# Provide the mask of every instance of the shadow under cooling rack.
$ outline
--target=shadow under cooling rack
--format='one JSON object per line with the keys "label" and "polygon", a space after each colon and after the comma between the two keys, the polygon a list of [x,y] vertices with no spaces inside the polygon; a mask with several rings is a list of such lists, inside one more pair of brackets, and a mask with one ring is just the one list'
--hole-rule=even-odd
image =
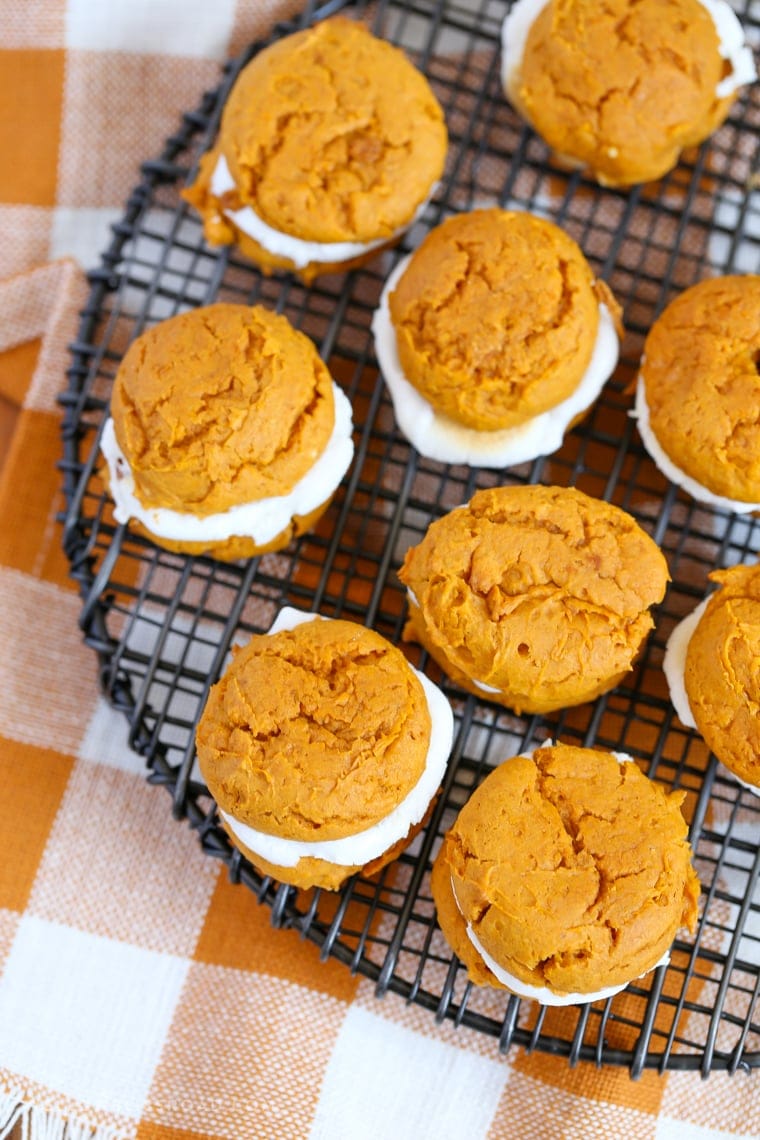
{"label": "shadow under cooling rack", "polygon": [[[502,96],[499,81],[499,34],[508,3],[419,2],[326,5],[274,30],[274,38],[343,7],[384,37],[403,45],[428,76],[446,112],[451,146],[445,178],[422,219],[400,246],[364,269],[306,286],[291,278],[266,279],[234,251],[208,248],[197,217],[179,199],[179,190],[216,133],[222,104],[238,72],[260,44],[226,66],[220,85],[187,114],[159,157],[147,162],[91,283],[64,395],[65,548],[82,596],[81,627],[97,658],[102,689],[129,720],[131,746],[144,756],[151,780],[169,791],[173,813],[196,829],[203,847],[271,908],[274,924],[294,928],[351,968],[431,1011],[496,1038],[502,1050],[517,1045],[579,1060],[627,1066],[635,1076],[646,1068],[728,1070],[760,1067],[760,1024],[756,1010],[760,975],[760,800],[740,788],[671,710],[661,671],[663,648],[673,625],[705,595],[709,570],[755,559],[760,543],[759,522],[697,505],[664,481],[643,451],[631,416],[631,385],[646,330],[672,295],[707,275],[760,270],[760,195],[747,189],[758,166],[760,89],[749,88],[715,136],[659,183],[619,193],[554,169],[543,145],[518,119]],[[487,485],[531,482],[570,484],[625,508],[661,544],[673,581],[637,669],[617,689],[589,705],[546,717],[519,717],[463,693],[412,646],[404,651],[444,689],[454,708],[457,728],[453,756],[433,815],[411,849],[373,880],[354,879],[340,893],[300,892],[260,878],[228,842],[195,767],[193,727],[234,642],[266,629],[283,604],[357,620],[400,642],[406,602],[395,572],[406,550],[435,518]],[[683,790],[703,899],[697,935],[676,941],[670,962],[606,1003],[552,1010],[468,983],[437,928],[429,886],[430,860],[457,810],[492,765],[548,738],[629,752],[657,781]],[[317,530],[276,554],[232,566],[168,554],[115,523],[97,472],[97,444],[116,368],[127,345],[142,329],[181,310],[218,300],[265,303],[309,333],[353,403],[357,450],[353,465]],[[607,281],[623,306],[626,331],[620,366],[593,410],[553,456],[500,472],[447,466],[422,459],[398,433],[373,353],[368,325],[384,279],[399,258],[445,215],[486,203],[530,210],[558,222],[579,242],[596,273]],[[739,12],[755,44],[760,38],[757,5]]]}

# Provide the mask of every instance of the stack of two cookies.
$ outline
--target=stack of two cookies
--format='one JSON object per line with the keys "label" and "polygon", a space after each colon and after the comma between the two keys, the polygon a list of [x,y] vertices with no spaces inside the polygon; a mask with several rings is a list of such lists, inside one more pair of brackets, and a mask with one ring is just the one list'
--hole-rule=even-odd
{"label": "stack of two cookies", "polygon": [[[683,797],[651,782],[629,757],[549,742],[531,753],[502,761],[484,780],[446,834],[433,866],[432,888],[441,928],[476,983],[498,986],[547,1004],[590,1001],[609,996],[662,961],[680,925],[695,926],[699,890],[680,807]],[[469,503],[434,522],[418,545],[407,552],[400,574],[410,595],[406,636],[420,642],[447,673],[470,692],[519,712],[544,713],[590,701],[619,683],[632,668],[652,623],[650,607],[662,600],[668,580],[667,563],[655,543],[625,511],[572,489],[528,485],[478,491]]]}

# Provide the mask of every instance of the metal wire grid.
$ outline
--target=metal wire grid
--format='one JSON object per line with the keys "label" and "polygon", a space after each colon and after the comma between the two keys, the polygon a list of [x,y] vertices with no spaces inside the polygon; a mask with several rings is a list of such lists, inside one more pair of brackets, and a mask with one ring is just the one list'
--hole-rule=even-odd
{"label": "metal wire grid", "polygon": [[[403,2],[311,5],[298,23],[278,25],[274,37],[345,6],[380,34],[405,46],[430,79],[446,111],[451,143],[446,177],[426,215],[397,251],[346,277],[323,278],[308,289],[293,278],[264,279],[233,250],[206,248],[198,219],[179,201],[178,190],[213,137],[229,87],[256,47],[227,66],[220,86],[187,115],[159,158],[147,163],[91,284],[64,396],[65,547],[82,596],[81,628],[97,657],[102,690],[128,716],[131,746],[145,757],[152,781],[169,789],[174,814],[196,828],[203,847],[270,907],[274,924],[296,928],[351,969],[446,1018],[497,1038],[503,1051],[514,1045],[631,1069],[735,1069],[760,1066],[760,886],[760,801],[738,787],[672,712],[660,671],[664,646],[673,624],[705,594],[709,569],[755,559],[760,543],[759,521],[704,508],[667,484],[643,451],[630,415],[631,388],[645,332],[673,294],[706,275],[760,269],[760,194],[747,190],[757,165],[760,107],[757,88],[745,94],[715,138],[659,184],[622,192],[601,189],[551,166],[544,145],[521,124],[500,93],[498,39],[507,3]],[[586,706],[545,717],[518,717],[457,690],[415,646],[405,651],[441,685],[455,709],[457,731],[452,759],[430,823],[403,856],[373,880],[355,879],[339,894],[296,891],[260,877],[229,844],[194,765],[194,726],[233,641],[266,629],[283,603],[363,622],[399,643],[406,603],[395,573],[406,547],[419,540],[430,522],[482,486],[538,481],[576,486],[628,509],[658,541],[668,560],[673,582],[637,669],[615,691]],[[431,856],[460,805],[495,762],[550,737],[629,752],[663,783],[683,790],[704,897],[697,937],[676,941],[671,962],[606,1003],[552,1011],[468,983],[436,927],[428,880]],[[181,310],[217,299],[267,303],[309,333],[352,400],[357,431],[355,462],[319,528],[279,553],[234,566],[171,555],[115,524],[97,473],[97,441],[116,368],[126,345],[141,329]],[[501,472],[446,466],[420,458],[395,430],[392,409],[377,373],[368,328],[383,281],[396,259],[448,212],[487,203],[530,209],[564,225],[622,302],[627,333],[619,369],[596,406],[555,456]],[[752,1],[741,14],[750,35],[760,39],[760,5]]]}

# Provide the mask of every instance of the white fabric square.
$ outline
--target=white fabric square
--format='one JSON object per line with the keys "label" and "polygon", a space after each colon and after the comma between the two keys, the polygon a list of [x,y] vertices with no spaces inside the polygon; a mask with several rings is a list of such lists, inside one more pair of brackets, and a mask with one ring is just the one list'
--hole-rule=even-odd
{"label": "white fabric square", "polygon": [[696,1091],[705,1093],[704,1097],[695,1098],[696,1075],[686,1072],[670,1072],[665,1088],[655,1134],[656,1140],[756,1140],[760,1133],[760,1103],[753,1075],[739,1071],[733,1076],[725,1072],[713,1072],[708,1080]]}
{"label": "white fabric square", "polygon": [[384,1140],[388,1137],[436,1136],[436,1140],[459,1140],[463,1137],[485,1136],[496,1111],[505,1082],[509,1079],[510,1071],[503,1062],[482,1057],[399,1026],[363,1009],[351,1007],[346,1014],[326,1070],[310,1135],[313,1140]]}
{"label": "white fabric square", "polygon": [[133,944],[152,951],[189,956],[194,951],[219,872],[217,862],[205,857],[192,831],[172,818],[169,797],[163,789],[150,786],[142,776],[104,765],[79,762],[72,773],[39,866],[28,905],[28,912],[54,923],[68,924],[81,930]]}
{"label": "white fabric square", "polygon": [[140,1116],[189,965],[186,960],[137,948],[26,915],[21,920],[0,981],[0,1057],[8,1071],[24,1073],[27,1078],[97,1108],[135,1118]]}
{"label": "white fabric square", "polygon": [[64,753],[75,754],[81,742],[85,724],[97,699],[96,663],[94,653],[75,635],[81,604],[75,593],[7,567],[0,567],[0,610],[3,614],[5,640],[0,658],[0,732],[12,739],[45,748],[53,747]]}
{"label": "white fabric square", "polygon": [[[346,1007],[342,1000],[266,974],[194,962],[190,969],[143,1116],[142,1129],[151,1121],[175,1129],[183,1136],[193,1133],[239,1140],[305,1140],[326,1065]],[[282,953],[288,954],[287,937]]]}
{"label": "white fabric square", "polygon": [[110,243],[112,236],[110,228],[111,224],[119,220],[123,212],[121,208],[80,208],[59,206],[53,210],[49,254],[51,260],[63,257],[74,257],[84,270],[88,270],[99,265],[101,255]]}
{"label": "white fabric square", "polygon": [[[658,1117],[653,1140],[756,1140],[756,1134],[750,1133],[739,1134],[733,1131],[727,1132],[686,1122],[665,1117]],[[705,1091],[709,1091],[709,1085],[705,1087]],[[739,1076],[738,1080],[745,1079]]]}
{"label": "white fabric square", "polygon": [[212,5],[200,0],[108,0],[95,5],[89,0],[68,0],[66,12],[65,44],[68,48],[99,51],[122,51],[134,53],[220,59],[225,58],[233,25],[235,0],[216,0]]}
{"label": "white fabric square", "polygon": [[99,764],[144,776],[148,773],[144,758],[130,748],[128,742],[128,724],[125,715],[110,706],[101,696],[88,723],[77,756],[86,762]]}

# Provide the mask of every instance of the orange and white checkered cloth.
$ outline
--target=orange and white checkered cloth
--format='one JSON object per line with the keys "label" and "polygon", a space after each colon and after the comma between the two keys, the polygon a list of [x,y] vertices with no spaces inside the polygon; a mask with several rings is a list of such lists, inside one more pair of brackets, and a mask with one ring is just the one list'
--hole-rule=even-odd
{"label": "orange and white checkered cloth", "polygon": [[278,1138],[491,1138],[595,1137],[640,1140],[759,1136],[760,1112],[757,1077],[681,1073],[630,1080],[627,1073],[516,1051],[503,1058],[491,1037],[443,1024],[393,995],[377,1001],[372,984],[335,962],[320,963],[316,947],[269,925],[269,912],[202,852],[190,829],[172,820],[165,792],[147,785],[140,761],[126,746],[126,723],[98,697],[94,655],[82,645],[77,623],[80,607],[60,546],[59,425],[56,394],[61,390],[85,285],[79,265],[94,265],[145,157],[155,155],[185,109],[218,80],[218,63],[301,5],[260,0],[0,0],[0,406],[19,408],[0,483],[0,740],[0,1137]]}

